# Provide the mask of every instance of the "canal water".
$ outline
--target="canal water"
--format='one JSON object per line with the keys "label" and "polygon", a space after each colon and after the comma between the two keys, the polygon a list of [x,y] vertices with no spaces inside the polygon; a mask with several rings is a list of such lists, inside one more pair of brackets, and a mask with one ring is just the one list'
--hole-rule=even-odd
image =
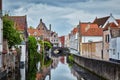
{"label": "canal water", "polygon": [[[102,80],[101,78],[93,74],[77,65],[78,64],[72,63],[67,63],[69,62],[66,56],[61,56],[59,57],[51,57],[52,59],[52,63],[48,63],[45,65],[41,64],[43,63],[39,61],[35,66],[37,70],[36,71],[34,77],[32,76],[26,76],[31,78],[28,79],[31,80]],[[11,73],[10,73],[5,77],[0,80],[25,80],[25,68],[22,69],[18,69]]]}
{"label": "canal water", "polygon": [[67,60],[66,56],[63,56],[59,57],[52,57],[53,61],[51,65],[47,67],[45,67],[41,70],[43,71],[38,72],[39,76],[40,77],[36,77],[36,80],[102,80],[101,78],[97,76],[82,68],[76,64],[75,63],[69,64]]}

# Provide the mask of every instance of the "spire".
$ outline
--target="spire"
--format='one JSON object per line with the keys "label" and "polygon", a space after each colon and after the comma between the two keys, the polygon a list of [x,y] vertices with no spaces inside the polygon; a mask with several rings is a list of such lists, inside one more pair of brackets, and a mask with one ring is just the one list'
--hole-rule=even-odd
{"label": "spire", "polygon": [[40,22],[42,22],[42,19],[40,19]]}
{"label": "spire", "polygon": [[51,32],[51,24],[49,24],[49,29]]}
{"label": "spire", "polygon": [[79,26],[81,22],[79,19]]}
{"label": "spire", "polygon": [[110,13],[110,16],[112,16],[112,13]]}

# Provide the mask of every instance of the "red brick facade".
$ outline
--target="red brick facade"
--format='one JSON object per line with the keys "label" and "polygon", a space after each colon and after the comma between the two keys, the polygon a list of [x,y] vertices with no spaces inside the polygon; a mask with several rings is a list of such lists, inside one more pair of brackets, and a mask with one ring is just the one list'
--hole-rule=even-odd
{"label": "red brick facade", "polygon": [[60,38],[59,36],[59,39],[61,43],[61,47],[64,47],[65,40],[65,36],[61,36]]}

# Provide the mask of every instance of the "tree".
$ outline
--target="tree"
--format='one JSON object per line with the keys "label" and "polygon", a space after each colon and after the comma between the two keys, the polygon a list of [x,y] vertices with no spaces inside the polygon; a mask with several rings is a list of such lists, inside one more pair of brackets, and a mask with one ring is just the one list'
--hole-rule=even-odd
{"label": "tree", "polygon": [[50,50],[48,49],[52,48],[52,44],[48,41],[44,41],[40,40],[38,41],[41,46],[42,50],[45,49],[46,50]]}
{"label": "tree", "polygon": [[8,42],[9,47],[19,44],[20,44],[21,41],[20,34],[15,28],[14,26],[14,22],[8,19],[7,16],[5,17],[3,17],[3,39],[6,39]]}
{"label": "tree", "polygon": [[30,26],[30,29],[34,29],[34,27],[32,26]]}
{"label": "tree", "polygon": [[28,64],[29,66],[28,75],[31,77],[27,77],[30,79],[28,80],[34,80],[35,78],[36,73],[37,69],[36,66],[35,66],[40,59],[40,54],[37,53],[37,42],[35,38],[36,37],[30,36],[28,38],[28,48],[29,56],[28,54],[29,60]]}
{"label": "tree", "polygon": [[28,38],[28,49],[30,54],[32,54],[36,52],[37,52],[37,42],[35,38],[36,37],[30,36]]}
{"label": "tree", "polygon": [[48,49],[52,48],[52,44],[50,42],[46,41],[44,41],[44,44],[45,50],[50,50]]}

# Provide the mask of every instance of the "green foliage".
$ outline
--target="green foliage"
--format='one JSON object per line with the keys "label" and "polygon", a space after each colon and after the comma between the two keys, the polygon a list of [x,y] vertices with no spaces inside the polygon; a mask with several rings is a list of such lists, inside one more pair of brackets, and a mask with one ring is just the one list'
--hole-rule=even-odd
{"label": "green foliage", "polygon": [[34,27],[32,26],[30,26],[30,29],[34,29]]}
{"label": "green foliage", "polygon": [[36,72],[37,70],[36,65],[37,63],[40,59],[40,55],[41,54],[37,53],[37,42],[35,38],[36,37],[31,36],[29,37],[28,38],[28,45],[29,59],[29,69],[28,73],[30,73],[27,75],[31,76],[29,78],[29,80],[34,80],[35,78]]}
{"label": "green foliage", "polygon": [[70,56],[69,54],[69,58],[68,56],[70,62],[73,62],[74,61],[72,53]]}
{"label": "green foliage", "polygon": [[37,42],[35,38],[36,37],[31,36],[29,37],[28,38],[28,46],[29,54],[33,53],[37,51]]}
{"label": "green foliage", "polygon": [[50,42],[46,41],[44,41],[44,45],[46,50],[50,50],[48,49],[52,48],[52,46]]}
{"label": "green foliage", "polygon": [[38,41],[41,46],[42,51],[43,49],[48,50],[51,48],[52,48],[52,44],[50,42],[46,41],[38,40],[40,41]]}
{"label": "green foliage", "polygon": [[[41,67],[45,66],[49,66],[52,62],[52,60],[46,60],[45,58],[45,54],[38,54],[37,51],[37,42],[35,38],[36,37],[31,36],[29,37],[28,38],[28,44],[29,58],[29,68],[28,75],[29,77],[30,75],[29,80],[35,80],[35,78],[37,70],[36,65],[38,62],[39,60],[41,63]],[[44,42],[40,40],[39,42],[43,50],[44,46],[48,46],[48,44],[50,49],[50,43],[46,42],[47,41]]]}
{"label": "green foliage", "polygon": [[14,27],[14,22],[13,22],[6,17],[3,17],[3,38],[8,40],[8,44],[9,46],[13,46],[17,44],[20,44],[21,41],[20,34]]}

